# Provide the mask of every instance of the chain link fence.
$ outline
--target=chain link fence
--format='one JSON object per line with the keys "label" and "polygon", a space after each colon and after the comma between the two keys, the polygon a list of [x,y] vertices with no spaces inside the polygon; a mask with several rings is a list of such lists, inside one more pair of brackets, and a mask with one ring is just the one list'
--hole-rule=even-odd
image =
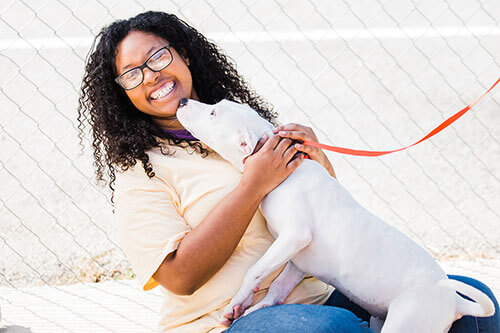
{"label": "chain link fence", "polygon": [[[477,98],[500,76],[500,2],[495,0],[457,1],[348,1],[222,0],[164,1],[2,0],[0,4],[0,190],[0,286],[30,294],[27,288],[47,285],[70,294],[60,285],[111,280],[129,286],[126,280],[135,276],[116,242],[109,190],[95,184],[88,141],[82,155],[77,139],[76,106],[86,56],[95,35],[105,25],[119,18],[127,18],[145,10],[160,10],[177,14],[219,45],[235,62],[239,71],[257,92],[274,105],[282,123],[297,122],[312,126],[322,143],[359,149],[380,150],[397,148],[415,142],[446,118]],[[488,269],[491,279],[500,280],[500,163],[500,95],[494,90],[466,116],[440,135],[405,152],[378,158],[360,158],[328,154],[340,180],[362,204],[410,236],[441,261],[473,261]],[[132,298],[108,291],[108,296],[132,303]]]}

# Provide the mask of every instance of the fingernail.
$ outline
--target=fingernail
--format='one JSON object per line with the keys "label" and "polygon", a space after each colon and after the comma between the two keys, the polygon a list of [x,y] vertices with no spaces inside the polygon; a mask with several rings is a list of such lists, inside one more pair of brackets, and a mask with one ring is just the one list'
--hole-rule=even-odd
{"label": "fingernail", "polygon": [[286,135],[287,132],[285,131],[279,131],[279,135]]}
{"label": "fingernail", "polygon": [[299,149],[303,148],[303,145],[299,144],[295,144],[295,148]]}

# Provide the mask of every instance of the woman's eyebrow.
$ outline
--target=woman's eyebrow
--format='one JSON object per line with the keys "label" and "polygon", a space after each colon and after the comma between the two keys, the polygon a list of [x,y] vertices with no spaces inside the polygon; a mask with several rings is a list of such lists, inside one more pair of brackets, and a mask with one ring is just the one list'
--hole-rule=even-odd
{"label": "woman's eyebrow", "polygon": [[[149,56],[154,49],[158,47],[156,46],[151,47],[146,53],[145,53],[147,57],[146,59],[150,57]],[[121,71],[123,72],[127,70],[128,68],[132,67],[132,64],[129,64],[127,65],[123,67],[122,67]]]}

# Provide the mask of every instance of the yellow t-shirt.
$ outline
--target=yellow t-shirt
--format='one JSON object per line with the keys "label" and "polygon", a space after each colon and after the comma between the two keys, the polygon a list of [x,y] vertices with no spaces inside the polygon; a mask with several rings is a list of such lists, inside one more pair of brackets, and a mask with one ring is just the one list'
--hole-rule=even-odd
{"label": "yellow t-shirt", "polygon": [[[163,155],[158,148],[148,152],[155,175],[151,180],[145,173],[140,161],[135,167],[124,172],[117,172],[115,196],[115,217],[117,225],[119,243],[127,255],[144,291],[159,286],[151,277],[168,254],[176,249],[186,234],[200,223],[216,204],[237,186],[241,177],[241,173],[217,154],[213,153],[204,158],[198,153],[173,146],[168,146],[169,150],[176,152],[171,156]],[[191,295],[187,296],[177,295],[160,286],[164,298],[160,314],[158,330],[164,332],[220,332],[226,329],[220,322],[223,310],[238,290],[249,267],[261,257],[274,240],[267,230],[264,218],[258,209],[244,235],[231,257],[219,271],[204,285]],[[312,277],[305,277],[286,299],[285,303],[323,304],[332,292],[333,288]],[[254,304],[264,296],[271,282],[278,274],[281,269],[264,280],[254,298]]]}

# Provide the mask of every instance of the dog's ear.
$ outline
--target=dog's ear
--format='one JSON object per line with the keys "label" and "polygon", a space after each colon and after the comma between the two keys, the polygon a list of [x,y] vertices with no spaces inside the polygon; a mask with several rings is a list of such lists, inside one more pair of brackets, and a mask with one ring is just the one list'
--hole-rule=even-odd
{"label": "dog's ear", "polygon": [[243,153],[245,157],[251,154],[253,150],[253,146],[250,135],[249,134],[247,128],[243,128],[238,130],[238,142],[239,148]]}

